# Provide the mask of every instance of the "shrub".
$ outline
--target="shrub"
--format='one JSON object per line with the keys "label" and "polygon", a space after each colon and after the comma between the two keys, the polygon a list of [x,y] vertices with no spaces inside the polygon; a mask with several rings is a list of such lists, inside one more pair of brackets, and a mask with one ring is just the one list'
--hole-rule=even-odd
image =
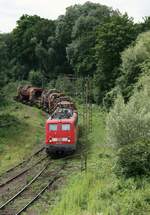
{"label": "shrub", "polygon": [[103,99],[103,106],[106,110],[110,109],[111,106],[112,108],[112,104],[113,105],[118,93],[120,90],[118,87],[119,86],[115,87],[112,89],[112,90],[105,94],[104,98]]}
{"label": "shrub", "polygon": [[[141,144],[143,144],[144,150],[145,148],[145,153],[149,153],[149,144],[147,147],[148,141],[150,144],[150,85],[149,87],[150,80],[150,76],[146,75],[141,77],[138,83],[135,88],[134,94],[126,105],[123,98],[120,94],[117,98],[113,107],[108,115],[106,124],[107,130],[107,138],[108,142],[114,146],[118,151],[118,164],[123,170],[123,172],[132,173],[133,169],[132,160],[129,159],[134,151],[137,152],[135,161],[137,166],[139,165],[139,161],[143,158],[143,152]],[[139,170],[143,168],[143,173],[146,173],[147,167],[145,171],[144,169],[148,161],[148,157],[144,157],[146,158],[140,162],[143,162],[142,167],[139,166]],[[135,173],[139,174],[141,170],[139,172],[138,168],[135,168],[133,175],[135,175]],[[145,141],[138,141],[143,140]],[[140,153],[141,150],[141,155]]]}
{"label": "shrub", "polygon": [[137,140],[137,141],[130,143],[121,148],[118,152],[118,166],[121,167],[121,172],[122,172],[127,176],[133,176],[146,174],[150,172],[150,141],[144,140]]}
{"label": "shrub", "polygon": [[55,88],[61,91],[62,92],[72,95],[74,94],[74,83],[72,83],[70,79],[66,76],[61,75],[59,76],[58,77],[55,84]]}
{"label": "shrub", "polygon": [[150,89],[149,82],[150,84],[150,76],[145,76],[140,79],[135,89],[134,95],[132,96],[127,104],[126,105],[123,98],[120,94],[117,98],[113,107],[108,115],[107,120],[107,136],[108,142],[118,147],[129,143],[142,138],[148,140],[150,139]]}
{"label": "shrub", "polygon": [[43,75],[40,71],[36,71],[32,70],[33,71],[30,71],[29,75],[29,79],[31,83],[32,84],[39,87],[43,87],[43,85],[44,85],[46,81]]}

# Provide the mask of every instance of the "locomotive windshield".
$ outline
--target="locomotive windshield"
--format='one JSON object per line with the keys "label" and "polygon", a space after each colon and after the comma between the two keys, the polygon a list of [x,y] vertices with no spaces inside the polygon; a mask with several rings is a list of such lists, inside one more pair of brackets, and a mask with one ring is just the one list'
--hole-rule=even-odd
{"label": "locomotive windshield", "polygon": [[51,117],[51,118],[56,119],[60,119],[71,118],[73,116],[73,112],[72,109],[62,108],[58,108],[60,109],[57,109]]}
{"label": "locomotive windshield", "polygon": [[56,131],[57,129],[57,124],[49,124],[49,131]]}
{"label": "locomotive windshield", "polygon": [[70,124],[62,124],[62,131],[70,131]]}

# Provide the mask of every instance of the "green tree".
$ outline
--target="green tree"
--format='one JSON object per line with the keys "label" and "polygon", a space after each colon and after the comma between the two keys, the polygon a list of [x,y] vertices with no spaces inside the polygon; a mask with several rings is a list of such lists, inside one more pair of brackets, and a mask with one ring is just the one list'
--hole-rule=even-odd
{"label": "green tree", "polygon": [[95,48],[96,50],[96,54],[95,56],[97,64],[97,68],[96,72],[94,76],[95,84],[97,89],[97,93],[96,93],[98,101],[99,102],[101,103],[106,93],[110,91],[115,85],[116,79],[120,76],[120,72],[119,67],[121,63],[121,57],[120,53],[133,41],[134,41],[137,35],[133,20],[128,17],[127,14],[123,15],[119,14],[115,15],[114,15],[107,20],[103,25],[98,28],[97,33],[97,39]]}
{"label": "green tree", "polygon": [[10,64],[11,58],[11,49],[12,39],[11,34],[0,34],[0,88],[2,88],[8,81],[8,80],[12,78],[12,73],[10,69],[11,67],[11,62]]}
{"label": "green tree", "polygon": [[146,17],[144,17],[143,20],[143,22],[136,24],[137,30],[139,34],[150,30],[150,16]]}
{"label": "green tree", "polygon": [[150,32],[146,32],[141,34],[140,34],[135,42],[135,43],[125,50],[122,54],[122,61],[121,70],[122,74],[120,78],[118,80],[118,84],[121,88],[124,96],[127,100],[131,95],[135,84],[138,80],[139,76],[143,71],[143,68],[145,71],[148,65],[149,65],[148,62],[150,58]]}
{"label": "green tree", "polygon": [[117,13],[110,8],[99,4],[97,4],[96,4],[88,2],[81,6],[80,7],[80,11],[81,11],[80,15],[77,20],[76,20],[72,29],[72,42],[68,45],[67,50],[67,56],[69,61],[75,72],[76,73],[81,76],[93,75],[96,69],[96,62],[94,58],[95,53],[94,46],[95,48],[96,38],[96,30],[97,26],[101,26],[104,23],[105,19],[111,16],[111,14],[115,13]]}
{"label": "green tree", "polygon": [[[33,70],[37,70],[42,68],[42,70],[46,71],[46,73],[50,72],[48,65],[49,64],[47,59],[48,51],[49,47],[48,40],[49,37],[54,35],[55,33],[55,22],[53,21],[41,18],[38,16],[33,16],[23,15],[17,23],[17,27],[14,29],[12,34],[13,36],[13,57],[17,63],[18,64],[25,67],[24,76],[22,77],[27,78],[28,78],[29,71],[33,69]],[[22,76],[22,70],[20,76]]]}

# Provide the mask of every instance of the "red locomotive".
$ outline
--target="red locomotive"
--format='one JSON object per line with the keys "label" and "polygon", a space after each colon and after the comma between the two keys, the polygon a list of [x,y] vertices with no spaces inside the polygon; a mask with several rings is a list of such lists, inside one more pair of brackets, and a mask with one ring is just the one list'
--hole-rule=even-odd
{"label": "red locomotive", "polygon": [[58,107],[56,110],[47,121],[46,124],[46,150],[48,153],[51,152],[68,152],[75,151],[76,149],[77,136],[78,126],[77,127],[78,121],[78,116],[77,111],[71,108]]}

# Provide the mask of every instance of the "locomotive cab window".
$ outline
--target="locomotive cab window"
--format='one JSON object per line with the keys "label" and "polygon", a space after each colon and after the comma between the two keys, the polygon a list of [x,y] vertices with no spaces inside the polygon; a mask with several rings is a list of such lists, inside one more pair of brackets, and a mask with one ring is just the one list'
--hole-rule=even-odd
{"label": "locomotive cab window", "polygon": [[62,124],[62,131],[70,131],[70,124]]}
{"label": "locomotive cab window", "polygon": [[49,124],[49,131],[57,131],[57,124]]}

